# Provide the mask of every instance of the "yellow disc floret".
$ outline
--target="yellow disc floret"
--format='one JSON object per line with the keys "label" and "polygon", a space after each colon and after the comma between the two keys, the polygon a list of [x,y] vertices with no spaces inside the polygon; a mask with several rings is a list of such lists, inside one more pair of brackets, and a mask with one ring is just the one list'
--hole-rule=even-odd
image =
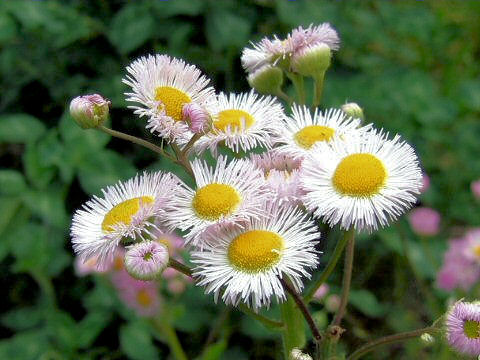
{"label": "yellow disc floret", "polygon": [[316,125],[307,126],[295,133],[294,138],[298,145],[305,149],[310,149],[316,142],[323,141],[328,141],[334,136],[335,130],[331,128],[326,126]]}
{"label": "yellow disc floret", "polygon": [[102,230],[107,233],[114,231],[113,226],[117,224],[123,224],[127,225],[131,223],[132,217],[134,215],[140,210],[140,206],[143,205],[151,204],[155,201],[152,197],[148,196],[144,196],[127,200],[120,203],[113,207],[105,216],[102,223]]}
{"label": "yellow disc floret", "polygon": [[226,131],[227,128],[230,127],[231,131],[237,131],[247,129],[255,122],[254,118],[248,113],[242,110],[232,109],[224,110],[219,113],[217,118],[213,124],[215,128],[222,131]]}
{"label": "yellow disc floret", "polygon": [[471,339],[476,339],[480,338],[480,322],[479,322],[472,320],[469,320],[465,321],[463,329],[466,336]]}
{"label": "yellow disc floret", "polygon": [[176,121],[181,121],[183,117],[182,114],[183,106],[186,104],[191,102],[191,98],[185,93],[175,88],[167,86],[163,86],[155,88],[155,99],[161,103],[160,107],[165,110],[166,115],[172,118]]}
{"label": "yellow disc floret", "polygon": [[480,258],[480,245],[478,245],[474,247],[473,250],[474,255],[478,258]]}
{"label": "yellow disc floret", "polygon": [[237,190],[231,186],[225,184],[213,183],[200,188],[197,190],[192,202],[192,206],[199,217],[209,220],[217,220],[223,216],[227,216],[234,212],[241,201],[241,197]]}
{"label": "yellow disc floret", "polygon": [[274,232],[263,230],[252,230],[241,234],[233,239],[228,248],[228,258],[230,262],[234,267],[246,272],[258,272],[267,270],[279,262],[283,248],[284,242],[281,236]]}
{"label": "yellow disc floret", "polygon": [[140,289],[137,294],[136,299],[139,305],[146,307],[150,306],[153,302],[153,300],[151,296],[145,289]]}
{"label": "yellow disc floret", "polygon": [[333,185],[341,194],[357,197],[367,197],[378,193],[384,184],[387,178],[387,172],[382,162],[374,155],[366,153],[357,153],[346,156],[338,165],[333,176]]}

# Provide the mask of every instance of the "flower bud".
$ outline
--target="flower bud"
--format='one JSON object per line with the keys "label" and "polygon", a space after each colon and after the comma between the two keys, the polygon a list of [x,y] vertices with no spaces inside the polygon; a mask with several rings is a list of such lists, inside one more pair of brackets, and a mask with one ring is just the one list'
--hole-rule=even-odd
{"label": "flower bud", "polygon": [[125,267],[128,273],[135,279],[147,281],[157,279],[168,265],[169,258],[168,249],[163,245],[154,241],[144,241],[130,246],[125,255],[124,261],[125,263]]}
{"label": "flower bud", "polygon": [[428,333],[423,333],[420,337],[423,342],[430,345],[431,344],[435,342],[435,338],[431,335]]}
{"label": "flower bud", "polygon": [[310,355],[303,353],[300,349],[296,348],[293,348],[290,353],[290,360],[312,360],[312,358]]}
{"label": "flower bud", "polygon": [[474,194],[475,199],[480,200],[480,180],[476,180],[471,183],[471,189],[473,196]]}
{"label": "flower bud", "polygon": [[353,103],[347,103],[341,106],[342,111],[348,115],[353,118],[358,118],[362,120],[364,120],[364,116],[363,109],[356,103],[351,102]]}
{"label": "flower bud", "polygon": [[194,133],[202,133],[207,132],[210,128],[211,123],[211,119],[208,113],[204,108],[199,105],[195,103],[188,103],[183,106],[182,112],[183,120],[187,122],[190,130]]}
{"label": "flower bud", "polygon": [[102,124],[108,118],[110,102],[97,94],[92,95],[78,96],[71,101],[70,106],[70,114],[80,127],[84,129],[94,128]]}
{"label": "flower bud", "polygon": [[281,89],[283,82],[283,72],[279,67],[269,65],[265,65],[260,68],[249,75],[247,79],[250,86],[254,89],[261,94],[277,94]]}
{"label": "flower bud", "polygon": [[320,44],[303,48],[296,53],[293,54],[291,65],[293,70],[301,75],[315,77],[323,75],[330,65],[331,61],[331,50],[329,46],[321,42]]}

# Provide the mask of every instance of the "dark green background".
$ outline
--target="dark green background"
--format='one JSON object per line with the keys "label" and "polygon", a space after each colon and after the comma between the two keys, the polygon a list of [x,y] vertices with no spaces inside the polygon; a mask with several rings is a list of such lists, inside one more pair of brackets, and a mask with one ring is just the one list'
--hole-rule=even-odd
{"label": "dark green background", "polygon": [[[134,175],[136,170],[148,167],[178,170],[143,149],[92,131],[81,131],[65,112],[72,97],[96,91],[112,100],[112,128],[154,140],[144,128],[144,120],[138,120],[126,106],[123,94],[127,89],[121,82],[125,66],[136,57],[151,53],[167,53],[197,65],[212,79],[217,91],[246,91],[248,87],[239,59],[243,47],[263,36],[284,35],[293,27],[328,21],[338,30],[343,43],[327,76],[323,106],[339,106],[346,101],[355,101],[363,107],[368,121],[393,133],[397,132],[414,145],[433,184],[420,201],[439,210],[443,217],[441,235],[428,240],[437,263],[428,263],[418,241],[405,222],[369,237],[364,235],[358,245],[352,297],[352,323],[345,337],[345,347],[351,350],[364,339],[426,325],[433,317],[407,268],[398,233],[399,228],[408,238],[419,273],[445,311],[448,295],[435,289],[433,280],[448,239],[466,227],[480,225],[480,204],[474,201],[469,189],[470,182],[480,177],[479,145],[480,129],[480,1],[424,1],[292,1],[160,0],[134,1],[63,1],[0,0],[0,271],[2,292],[0,326],[0,359],[143,359],[166,358],[168,349],[158,341],[147,322],[137,319],[121,305],[104,278],[75,278],[68,232],[72,211],[103,187]],[[221,341],[203,355],[202,359],[279,359],[279,337],[233,311],[224,325]],[[225,311],[197,289],[190,289],[179,299],[166,299],[173,321],[191,358],[199,356],[216,312]],[[407,347],[395,346],[371,355],[369,359],[402,358],[448,359],[453,358],[438,341],[433,347],[424,347],[420,341],[411,341]],[[331,281],[334,293],[341,279],[338,273]],[[319,319],[326,315],[315,305]],[[227,337],[230,351],[224,352]]]}

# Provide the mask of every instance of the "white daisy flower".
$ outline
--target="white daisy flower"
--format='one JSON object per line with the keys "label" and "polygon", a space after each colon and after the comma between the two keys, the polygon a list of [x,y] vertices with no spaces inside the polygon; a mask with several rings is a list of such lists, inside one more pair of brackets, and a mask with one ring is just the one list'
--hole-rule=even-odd
{"label": "white daisy flower", "polygon": [[244,151],[248,151],[258,146],[262,146],[266,148],[271,148],[278,136],[284,115],[283,108],[272,96],[260,97],[252,91],[248,93],[227,95],[222,93],[218,96],[217,101],[214,107],[212,106],[209,111],[213,118],[212,130],[199,139],[195,144],[195,150],[201,153],[208,148],[215,156],[217,152],[217,147],[219,143],[223,143],[233,151],[238,153],[240,149]]}
{"label": "white daisy flower", "polygon": [[422,183],[422,176],[417,157],[412,147],[397,136],[392,140],[387,139],[388,134],[372,131],[360,138],[350,141],[343,141],[338,138],[329,143],[321,142],[315,145],[312,152],[307,155],[302,163],[301,178],[302,185],[306,193],[303,200],[306,207],[313,212],[315,216],[321,217],[332,226],[339,223],[341,228],[348,229],[353,227],[358,230],[364,229],[371,231],[388,224],[389,220],[394,220],[411,207],[416,201],[415,194],[419,194]]}
{"label": "white daisy flower", "polygon": [[321,142],[329,142],[337,136],[346,141],[353,137],[357,137],[371,128],[371,125],[359,128],[361,120],[352,118],[348,116],[342,111],[338,109],[331,109],[327,110],[323,113],[317,108],[312,116],[310,110],[305,106],[294,105],[292,108],[292,115],[286,118],[282,133],[279,142],[283,144],[276,148],[277,152],[296,158],[301,159],[311,151],[314,144]]}
{"label": "white daisy flower", "polygon": [[169,203],[171,194],[179,185],[180,181],[176,176],[169,173],[156,172],[139,175],[125,182],[121,182],[102,191],[103,198],[95,196],[74,213],[71,232],[73,247],[76,253],[85,261],[96,256],[99,264],[112,262],[115,250],[123,238],[127,238],[131,241],[143,239],[145,235],[152,235],[151,231],[156,228],[154,221],[156,217],[164,214],[165,208]]}
{"label": "white daisy flower", "polygon": [[167,214],[166,221],[170,228],[177,228],[183,231],[189,231],[185,238],[187,242],[191,241],[196,246],[199,240],[197,235],[212,225],[224,222],[235,222],[244,221],[251,217],[258,217],[262,215],[261,204],[272,195],[270,190],[265,187],[262,172],[254,168],[248,160],[234,160],[227,164],[226,157],[219,156],[214,170],[203,161],[196,159],[191,163],[197,187],[194,191],[185,185],[177,190],[175,194],[175,205]]}
{"label": "white daisy flower", "polygon": [[128,96],[126,100],[140,105],[130,106],[137,115],[148,117],[148,128],[162,137],[182,143],[189,140],[192,135],[183,116],[183,105],[194,103],[203,106],[214,97],[214,88],[208,87],[209,81],[194,65],[190,65],[181,60],[164,55],[151,55],[137,59],[127,67],[128,76],[122,81],[132,88],[132,92],[124,94]]}
{"label": "white daisy flower", "polygon": [[262,154],[251,154],[250,159],[256,167],[263,171],[266,184],[273,190],[276,195],[276,198],[280,204],[289,203],[292,205],[301,205],[301,199],[304,194],[304,192],[300,185],[300,179],[299,172],[301,164],[300,160],[291,158],[285,155],[279,154],[273,150]]}
{"label": "white daisy flower", "polygon": [[302,277],[311,278],[307,268],[314,268],[318,263],[318,252],[314,249],[320,238],[320,234],[314,222],[298,209],[293,207],[282,208],[276,203],[269,203],[264,208],[265,216],[260,219],[250,219],[243,228],[237,225],[224,225],[216,227],[204,233],[205,246],[202,250],[192,252],[192,261],[196,266],[193,273],[197,280],[197,285],[206,286],[206,293],[214,293],[216,301],[220,295],[225,303],[236,305],[241,301],[256,310],[263,306],[269,306],[272,296],[279,301],[285,300],[285,292],[280,282],[280,278],[288,277],[298,292],[303,288]]}

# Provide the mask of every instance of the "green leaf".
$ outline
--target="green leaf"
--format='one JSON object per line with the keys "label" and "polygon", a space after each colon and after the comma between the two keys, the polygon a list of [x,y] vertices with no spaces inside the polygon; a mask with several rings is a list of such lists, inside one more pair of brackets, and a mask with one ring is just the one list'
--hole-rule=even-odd
{"label": "green leaf", "polygon": [[89,312],[77,325],[78,331],[78,336],[77,341],[80,348],[89,348],[96,339],[101,332],[108,324],[111,318],[112,317],[110,313],[97,311]]}
{"label": "green leaf", "polygon": [[0,142],[17,143],[30,143],[35,141],[42,136],[46,129],[43,123],[34,117],[27,114],[18,113],[20,114],[16,114],[4,115],[0,116]]}
{"label": "green leaf", "polygon": [[29,181],[37,188],[42,189],[46,187],[52,180],[55,175],[55,168],[52,166],[45,166],[43,163],[39,153],[36,146],[30,144],[26,146],[26,150],[23,155],[23,162],[25,173]]}
{"label": "green leaf", "polygon": [[0,12],[0,46],[5,44],[11,41],[17,34],[17,30],[15,22],[10,15],[4,12]]}
{"label": "green leaf", "polygon": [[64,354],[72,351],[78,348],[79,342],[77,325],[71,316],[65,312],[57,310],[56,311],[49,313],[47,321],[47,329],[49,336],[55,344],[58,344]]}
{"label": "green leaf", "polygon": [[74,149],[79,149],[83,150],[83,153],[86,153],[103,148],[110,140],[110,136],[100,131],[93,129],[84,130],[79,127],[67,111],[62,116],[59,124],[60,134],[63,141],[69,148],[65,151],[71,151]]}
{"label": "green leaf", "polygon": [[80,165],[79,174],[79,180],[84,190],[88,193],[92,194],[99,193],[100,189],[116,183],[120,180],[125,180],[135,175],[136,171],[135,167],[126,159],[117,153],[111,150],[104,150],[87,159]]}
{"label": "green leaf", "polygon": [[15,215],[21,205],[21,199],[17,197],[5,197],[1,196],[0,199],[0,236],[2,234],[9,224]]}
{"label": "green leaf", "polygon": [[135,321],[123,326],[120,329],[120,345],[122,349],[128,357],[134,360],[139,360],[158,359],[159,355],[157,350],[152,341],[152,338],[148,328],[145,324],[139,321]]}
{"label": "green leaf", "polygon": [[42,310],[36,307],[23,307],[14,309],[2,315],[1,320],[2,325],[16,331],[23,331],[38,325],[44,317]]}
{"label": "green leaf", "polygon": [[0,359],[30,360],[35,359],[40,359],[43,354],[48,351],[49,345],[47,335],[44,330],[34,330],[30,331],[22,332],[8,339],[0,340]]}
{"label": "green leaf", "polygon": [[214,51],[218,51],[231,48],[238,49],[246,45],[248,42],[251,31],[251,23],[245,18],[231,11],[213,8],[207,15],[206,22],[206,35],[210,46]]}
{"label": "green leaf", "polygon": [[156,22],[148,5],[146,2],[131,2],[123,7],[114,17],[107,35],[110,41],[117,49],[122,54],[126,54],[137,48],[154,35]]}
{"label": "green leaf", "polygon": [[367,316],[376,318],[381,316],[385,313],[385,309],[383,305],[379,303],[374,294],[368,291],[369,290],[351,290],[350,293],[349,302],[356,308]]}
{"label": "green leaf", "polygon": [[0,194],[5,195],[15,195],[20,194],[25,190],[27,186],[25,180],[23,176],[19,171],[6,169],[4,170],[0,170]]}
{"label": "green leaf", "polygon": [[63,230],[67,225],[68,219],[62,194],[57,188],[53,187],[40,191],[35,191],[31,190],[26,192],[23,196],[24,203],[32,212],[43,219],[46,223],[57,227]]}
{"label": "green leaf", "polygon": [[227,348],[227,341],[224,339],[221,340],[208,346],[205,350],[201,357],[201,360],[219,360]]}
{"label": "green leaf", "polygon": [[203,10],[205,5],[205,1],[199,0],[177,0],[173,1],[155,1],[152,3],[153,7],[156,11],[156,16],[163,18],[171,17],[177,15],[185,15],[194,16],[200,14]]}

